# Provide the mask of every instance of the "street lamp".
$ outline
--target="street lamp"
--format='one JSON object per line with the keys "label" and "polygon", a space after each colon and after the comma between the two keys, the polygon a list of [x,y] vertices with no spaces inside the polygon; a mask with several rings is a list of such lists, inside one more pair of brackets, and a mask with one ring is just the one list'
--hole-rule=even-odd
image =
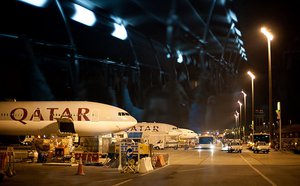
{"label": "street lamp", "polygon": [[[252,97],[252,105],[251,114],[252,118],[251,116],[252,120],[251,124],[252,130],[252,139],[254,135],[254,83],[255,75],[250,71],[248,71],[247,74],[251,77]],[[253,138],[252,141],[253,143]]]}
{"label": "street lamp", "polygon": [[[266,29],[268,28],[262,27],[261,30],[262,33],[266,36],[268,44],[268,70],[269,88],[269,122],[270,128],[273,122],[272,109],[273,111],[272,104],[272,77],[271,60],[271,40],[273,39],[273,35]],[[271,131],[270,132],[271,134]]]}
{"label": "street lamp", "polygon": [[246,136],[245,129],[247,125],[246,109],[246,97],[247,95],[242,89],[241,93],[243,94],[244,98],[243,97],[244,105],[244,122],[245,122],[243,126],[243,132],[244,140],[246,140]]}
{"label": "street lamp", "polygon": [[240,109],[239,125],[239,128],[238,126],[239,132],[239,138],[241,138],[241,134],[240,136],[241,133],[240,130],[241,132],[240,128],[241,130],[242,115],[242,111],[241,106],[242,108],[242,103],[238,100],[237,104],[238,102]]}
{"label": "street lamp", "polygon": [[235,115],[234,113],[235,119],[235,129],[238,125],[239,112],[235,111]]}

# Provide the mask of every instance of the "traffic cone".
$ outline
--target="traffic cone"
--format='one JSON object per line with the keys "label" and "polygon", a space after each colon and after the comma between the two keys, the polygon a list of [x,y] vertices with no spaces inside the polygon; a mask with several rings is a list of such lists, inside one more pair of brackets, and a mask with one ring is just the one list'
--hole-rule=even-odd
{"label": "traffic cone", "polygon": [[77,175],[85,175],[84,171],[83,170],[82,157],[80,157],[78,167]]}

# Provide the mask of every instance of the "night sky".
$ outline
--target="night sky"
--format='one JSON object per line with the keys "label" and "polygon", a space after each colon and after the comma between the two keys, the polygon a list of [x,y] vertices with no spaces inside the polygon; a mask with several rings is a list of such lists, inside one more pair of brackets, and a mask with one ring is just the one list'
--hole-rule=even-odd
{"label": "night sky", "polygon": [[[241,88],[247,91],[250,96],[251,92],[251,81],[246,73],[248,69],[254,72],[256,76],[255,83],[255,106],[261,108],[268,108],[268,66],[267,45],[267,41],[264,35],[259,31],[262,26],[267,26],[274,36],[272,43],[272,62],[273,100],[274,104],[273,108],[276,109],[276,102],[281,100],[282,104],[283,123],[289,122],[290,119],[294,123],[299,123],[299,104],[300,104],[297,93],[299,81],[298,73],[300,68],[299,63],[299,35],[300,31],[299,22],[300,13],[296,2],[292,1],[250,0],[241,0],[236,2],[236,12],[239,19],[239,23],[242,34],[242,37],[248,58],[248,62],[245,64],[241,64],[240,74],[242,77]],[[266,111],[266,116],[268,116],[268,111]]]}

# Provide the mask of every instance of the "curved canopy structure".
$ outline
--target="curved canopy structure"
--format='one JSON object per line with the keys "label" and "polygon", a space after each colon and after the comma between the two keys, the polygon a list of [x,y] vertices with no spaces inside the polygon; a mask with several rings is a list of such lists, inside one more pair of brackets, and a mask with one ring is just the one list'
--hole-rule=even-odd
{"label": "curved canopy structure", "polygon": [[[3,85],[2,98],[12,98],[31,100],[67,100],[80,99],[103,102],[116,105],[121,103],[119,95],[126,95],[113,91],[120,91],[123,86],[128,87],[129,95],[133,100],[122,102],[124,107],[128,104],[143,107],[147,102],[145,98],[145,90],[158,86],[164,87],[170,93],[175,86],[179,96],[179,105],[184,107],[189,104],[189,99],[197,99],[194,95],[205,98],[232,89],[231,81],[238,72],[240,62],[247,61],[246,53],[243,47],[242,35],[238,28],[238,19],[233,9],[234,3],[230,0],[138,0],[46,0],[16,0],[3,4],[1,14],[10,19],[3,19],[0,32],[1,56],[5,64],[1,71],[1,76],[10,80]],[[13,81],[15,86],[11,86]]]}

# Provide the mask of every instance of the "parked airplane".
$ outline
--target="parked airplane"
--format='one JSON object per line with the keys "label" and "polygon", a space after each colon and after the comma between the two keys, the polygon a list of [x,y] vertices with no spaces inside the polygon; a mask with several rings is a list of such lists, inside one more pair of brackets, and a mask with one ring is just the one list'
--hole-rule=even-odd
{"label": "parked airplane", "polygon": [[127,130],[128,136],[128,138],[137,139],[141,139],[145,142],[155,145],[158,143],[163,146],[160,146],[161,149],[168,147],[169,142],[174,142],[173,144],[177,146],[178,146],[178,137],[182,132],[178,130],[178,127],[169,124],[163,123],[159,123],[151,122],[153,123],[144,122],[140,122],[135,125]]}
{"label": "parked airplane", "polygon": [[193,131],[189,129],[180,128],[178,129],[182,132],[179,136],[180,139],[194,139],[198,138],[198,134]]}
{"label": "parked airplane", "polygon": [[42,135],[53,134],[76,133],[80,136],[95,136],[110,133],[121,131],[134,126],[137,122],[135,118],[131,116],[124,110],[120,108],[105,104],[85,101],[30,101],[26,102],[0,102],[0,135]]}
{"label": "parked airplane", "polygon": [[170,136],[177,136],[181,134],[182,133],[176,126],[164,123],[155,123],[141,122],[139,123],[138,123],[134,126],[128,129],[127,132],[142,132],[149,133],[149,132],[153,134],[158,133],[162,133],[167,134]]}

